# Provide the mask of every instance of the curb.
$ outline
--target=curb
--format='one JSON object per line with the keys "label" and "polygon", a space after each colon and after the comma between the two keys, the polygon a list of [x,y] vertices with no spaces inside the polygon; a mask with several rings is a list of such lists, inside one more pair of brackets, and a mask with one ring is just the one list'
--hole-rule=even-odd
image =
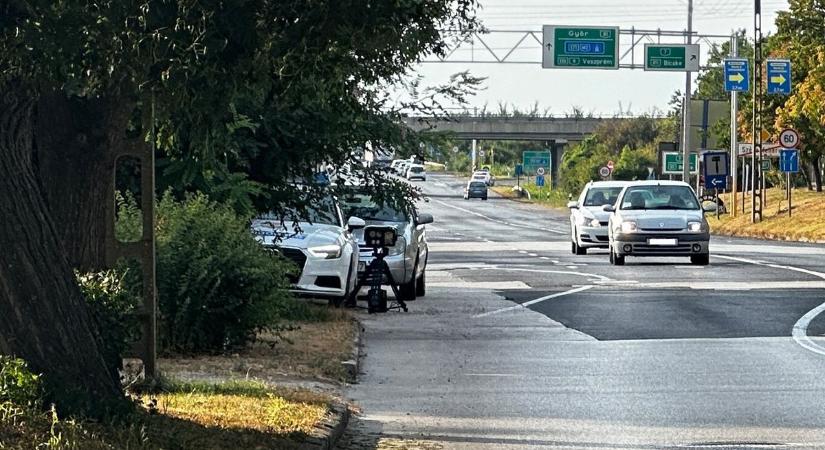
{"label": "curb", "polygon": [[360,322],[355,318],[354,323],[356,331],[353,341],[352,351],[350,359],[340,362],[346,372],[346,381],[351,384],[357,383],[357,380],[360,369],[361,344],[363,340],[362,334],[363,332],[363,328]]}
{"label": "curb", "polygon": [[304,440],[307,449],[328,450],[332,450],[340,439],[347,427],[350,417],[350,411],[346,404],[336,402],[330,406],[330,410],[322,422],[316,426],[315,432]]}

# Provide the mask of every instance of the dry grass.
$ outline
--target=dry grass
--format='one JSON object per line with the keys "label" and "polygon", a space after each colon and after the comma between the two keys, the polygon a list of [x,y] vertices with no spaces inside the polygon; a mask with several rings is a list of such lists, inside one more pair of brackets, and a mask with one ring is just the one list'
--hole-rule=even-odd
{"label": "dry grass", "polygon": [[357,324],[349,312],[341,309],[330,309],[324,322],[299,322],[278,333],[267,333],[260,335],[258,341],[249,348],[232,355],[164,358],[158,364],[163,373],[173,378],[188,380],[215,380],[254,379],[271,382],[286,378],[301,378],[331,381],[345,381],[346,373],[340,363],[350,358]]}
{"label": "dry grass", "polygon": [[[763,221],[756,224],[751,223],[751,198],[747,196],[745,215],[741,210],[741,193],[738,197],[738,212],[736,218],[731,218],[730,214],[724,215],[717,221],[714,214],[708,214],[708,219],[713,233],[725,235],[811,242],[825,242],[825,193],[818,193],[802,189],[795,189],[792,194],[792,217],[788,217],[788,207],[784,189],[766,189],[767,199],[766,205],[763,209]],[[723,195],[722,198],[730,211],[731,195]]]}
{"label": "dry grass", "polygon": [[90,423],[68,420],[60,420],[53,414],[19,408],[6,404],[0,405],[0,448],[19,449],[113,450],[186,449],[213,450],[262,449],[290,450],[304,448],[306,438],[313,433],[315,426],[325,417],[332,399],[312,392],[293,390],[273,390],[261,384],[248,383],[202,384],[188,384],[167,385],[165,393],[141,395],[143,407],[125,421],[110,424]]}

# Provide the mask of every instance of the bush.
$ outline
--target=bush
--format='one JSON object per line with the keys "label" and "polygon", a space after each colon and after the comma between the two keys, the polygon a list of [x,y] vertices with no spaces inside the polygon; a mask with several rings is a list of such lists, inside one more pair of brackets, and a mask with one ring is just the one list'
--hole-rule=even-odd
{"label": "bush", "polygon": [[76,274],[81,291],[85,297],[93,317],[99,325],[101,331],[103,348],[101,350],[108,367],[115,371],[121,367],[121,358],[133,342],[139,340],[141,331],[140,323],[135,313],[141,301],[139,296],[140,288],[134,281],[127,282],[131,277],[133,269],[125,268],[115,269],[96,273]]}
{"label": "bush", "polygon": [[[291,263],[264,250],[249,231],[249,218],[239,216],[230,206],[211,201],[203,194],[194,194],[179,202],[167,193],[158,202],[156,214],[157,284],[159,303],[159,345],[162,352],[220,352],[245,345],[256,337],[256,332],[276,326],[286,315],[303,315],[305,307],[294,302],[288,291],[289,284],[286,275],[294,269]],[[134,224],[120,223],[129,220],[139,220],[140,215],[127,211],[137,207],[128,197],[119,203],[118,228],[122,240],[135,229]]]}
{"label": "bush", "polygon": [[4,356],[0,356],[0,403],[5,404],[9,403],[19,407],[38,408],[43,394],[40,377],[29,370],[26,362],[20,359]]}

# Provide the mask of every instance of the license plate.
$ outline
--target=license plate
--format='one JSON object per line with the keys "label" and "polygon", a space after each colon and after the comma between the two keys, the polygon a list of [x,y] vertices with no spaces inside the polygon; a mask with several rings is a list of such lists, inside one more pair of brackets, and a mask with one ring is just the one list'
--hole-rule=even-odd
{"label": "license plate", "polygon": [[678,239],[649,239],[647,244],[654,246],[674,246],[678,245]]}
{"label": "license plate", "polygon": [[358,266],[358,272],[364,272],[366,269],[366,262],[364,261],[359,261]]}

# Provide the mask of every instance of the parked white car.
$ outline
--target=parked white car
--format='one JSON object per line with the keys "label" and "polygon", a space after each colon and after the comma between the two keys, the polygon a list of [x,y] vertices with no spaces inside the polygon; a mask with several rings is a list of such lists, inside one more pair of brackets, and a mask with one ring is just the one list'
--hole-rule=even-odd
{"label": "parked white car", "polygon": [[427,177],[426,171],[424,166],[419,164],[414,164],[408,167],[405,178],[409,180],[419,179],[425,182]]}
{"label": "parked white car", "polygon": [[357,284],[357,275],[359,259],[359,251],[358,242],[354,232],[365,227],[365,222],[355,216],[344,222],[341,210],[336,200],[330,197],[308,211],[309,221],[298,221],[299,232],[294,231],[292,219],[269,214],[262,215],[252,221],[252,232],[265,247],[292,261],[297,267],[297,272],[290,276],[294,292],[300,295],[330,299],[333,303],[338,304],[347,298]]}
{"label": "parked white car", "polygon": [[494,179],[492,175],[489,171],[481,170],[483,171],[475,171],[471,177],[471,180],[476,181],[484,181],[487,186],[492,186],[494,183]]}
{"label": "parked white car", "polygon": [[610,214],[603,210],[603,206],[615,203],[621,191],[628,183],[621,181],[594,181],[585,185],[577,201],[570,201],[567,206],[570,210],[571,248],[572,253],[578,255],[585,255],[588,248],[608,248],[608,231],[607,227]]}
{"label": "parked white car", "polygon": [[[366,192],[355,191],[341,199],[343,207],[348,214],[363,218],[367,225],[394,226],[399,236],[395,247],[389,249],[389,254],[384,258],[393,278],[399,285],[401,300],[409,301],[426,294],[426,270],[428,259],[428,246],[426,236],[426,225],[433,222],[433,215],[419,212],[414,208],[405,210],[388,205],[379,204]],[[363,230],[355,231],[361,245],[360,264],[359,271],[363,272],[374,257],[372,249],[364,244]]]}

